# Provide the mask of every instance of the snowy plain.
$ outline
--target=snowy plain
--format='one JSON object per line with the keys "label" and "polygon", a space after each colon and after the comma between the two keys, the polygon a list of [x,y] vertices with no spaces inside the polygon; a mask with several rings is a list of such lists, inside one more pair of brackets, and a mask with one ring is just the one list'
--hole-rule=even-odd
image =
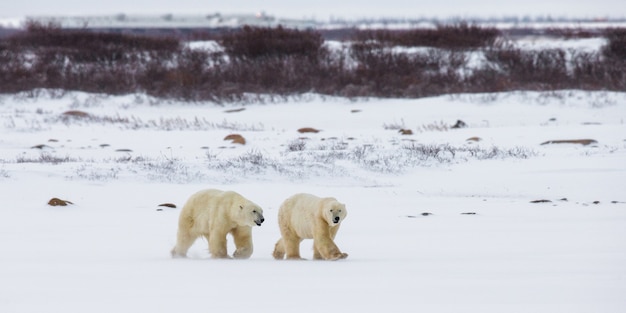
{"label": "snowy plain", "polygon": [[[153,99],[144,95],[108,96],[71,92],[39,91],[37,98],[28,93],[0,96],[0,245],[0,312],[181,312],[185,311],[362,312],[625,312],[626,296],[626,93],[570,91],[442,96],[422,99],[344,99],[314,95],[250,104],[183,103]],[[179,210],[189,196],[204,187],[235,190],[264,207],[266,222],[253,230],[255,252],[249,260],[211,260],[204,240],[198,239],[186,259],[172,259],[168,253],[174,244]],[[280,202],[298,191],[334,197],[346,204],[349,213],[335,241],[350,257],[341,261],[275,261],[270,254],[279,235],[276,216]],[[540,144],[549,140],[594,139],[597,144]],[[71,201],[75,204],[59,208],[46,205],[52,196]],[[243,146],[222,139],[235,132],[247,138]],[[303,257],[312,259],[311,242],[305,241],[301,248]],[[73,110],[88,113],[86,117],[69,117],[63,113]],[[315,127],[320,133],[297,133],[300,127]],[[467,128],[450,128],[458,119],[466,122]],[[158,207],[166,201],[178,205],[177,209]],[[414,135],[401,135],[397,128],[411,129]]]}

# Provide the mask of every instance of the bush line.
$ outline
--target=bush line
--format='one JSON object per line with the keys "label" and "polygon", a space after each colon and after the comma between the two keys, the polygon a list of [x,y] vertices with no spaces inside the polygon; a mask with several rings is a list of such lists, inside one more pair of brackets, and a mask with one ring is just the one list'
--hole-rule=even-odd
{"label": "bush line", "polygon": [[[212,51],[188,48],[175,36],[143,36],[118,33],[101,33],[88,30],[67,30],[51,25],[30,24],[25,31],[0,40],[0,93],[15,93],[45,88],[111,94],[144,93],[155,97],[193,101],[233,102],[248,99],[250,94],[290,96],[311,92],[334,96],[357,97],[420,97],[454,93],[475,93],[520,90],[549,90],[570,89],[626,91],[626,29],[610,29],[603,32],[608,41],[599,53],[569,52],[561,49],[523,50],[501,42],[499,30],[460,23],[429,30],[365,30],[353,32],[351,44],[343,52],[327,48],[320,33],[311,30],[247,27],[216,36],[224,51]],[[467,51],[480,51],[488,62],[480,68],[469,68]],[[404,52],[393,47],[429,47],[417,52]]]}

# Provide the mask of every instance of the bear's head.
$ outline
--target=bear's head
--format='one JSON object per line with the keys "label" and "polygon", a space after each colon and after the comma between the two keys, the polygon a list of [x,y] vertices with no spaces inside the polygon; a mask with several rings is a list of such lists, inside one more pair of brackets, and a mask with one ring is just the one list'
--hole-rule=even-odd
{"label": "bear's head", "polygon": [[334,199],[328,202],[324,207],[325,211],[324,214],[326,221],[330,227],[338,225],[345,219],[347,215],[347,211],[344,204],[340,203]]}
{"label": "bear's head", "polygon": [[247,226],[251,226],[251,227],[255,225],[260,226],[264,221],[263,210],[257,205],[249,201],[248,203],[240,205],[239,214],[239,220],[243,224]]}

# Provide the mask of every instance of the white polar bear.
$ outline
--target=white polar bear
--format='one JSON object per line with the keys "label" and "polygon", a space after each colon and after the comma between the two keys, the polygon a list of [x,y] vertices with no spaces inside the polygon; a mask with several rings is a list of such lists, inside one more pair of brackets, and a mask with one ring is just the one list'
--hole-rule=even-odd
{"label": "white polar bear", "polygon": [[341,252],[334,242],[334,239],[341,223],[347,217],[347,211],[344,204],[340,203],[334,198],[322,198],[309,194],[302,193],[294,195],[283,202],[278,213],[278,221],[282,237],[276,243],[273,255],[274,259],[282,259],[286,256],[287,259],[301,259],[299,251],[299,246],[303,239],[313,239],[314,259],[334,260],[347,258],[348,254]]}
{"label": "white polar bear", "polygon": [[198,237],[203,236],[207,239],[212,258],[230,258],[227,253],[227,241],[226,237],[229,233],[233,236],[236,249],[233,255],[234,258],[243,259],[249,258],[253,252],[252,233],[252,227],[256,225],[260,226],[264,222],[263,211],[259,206],[233,191],[224,191],[213,189],[206,189],[192,195],[182,209],[180,215],[176,246],[171,250],[172,257],[185,257],[188,250]]}

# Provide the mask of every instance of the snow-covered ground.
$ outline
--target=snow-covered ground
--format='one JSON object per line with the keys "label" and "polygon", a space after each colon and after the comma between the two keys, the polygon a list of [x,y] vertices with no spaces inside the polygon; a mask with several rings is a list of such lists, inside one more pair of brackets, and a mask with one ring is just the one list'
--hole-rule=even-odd
{"label": "snow-covered ground", "polygon": [[[0,97],[0,246],[0,312],[181,312],[185,311],[360,312],[625,312],[626,302],[626,93],[566,91],[444,96],[414,100],[384,99],[345,99],[307,95],[296,99],[241,105],[160,101],[143,95],[107,96],[78,93],[30,98],[28,94]],[[179,210],[189,195],[205,187],[235,190],[264,207],[266,222],[253,230],[255,252],[249,260],[211,260],[204,240],[198,240],[186,259],[172,259],[168,253],[174,244]],[[350,211],[337,237],[337,245],[350,256],[343,261],[274,261],[270,255],[279,232],[276,220],[277,209],[283,200],[299,191],[338,198]],[[540,145],[549,140],[593,139],[598,143]],[[246,137],[246,145],[233,144],[222,139],[233,132]],[[75,204],[54,208],[46,203],[55,196]],[[303,243],[302,256],[312,258],[311,241]],[[297,133],[302,126],[320,129],[318,133]],[[86,117],[63,116],[71,110],[87,113]],[[467,128],[451,129],[458,119],[466,122]],[[176,203],[178,209],[157,207],[164,202]],[[400,135],[399,128],[412,130],[413,135]]]}

